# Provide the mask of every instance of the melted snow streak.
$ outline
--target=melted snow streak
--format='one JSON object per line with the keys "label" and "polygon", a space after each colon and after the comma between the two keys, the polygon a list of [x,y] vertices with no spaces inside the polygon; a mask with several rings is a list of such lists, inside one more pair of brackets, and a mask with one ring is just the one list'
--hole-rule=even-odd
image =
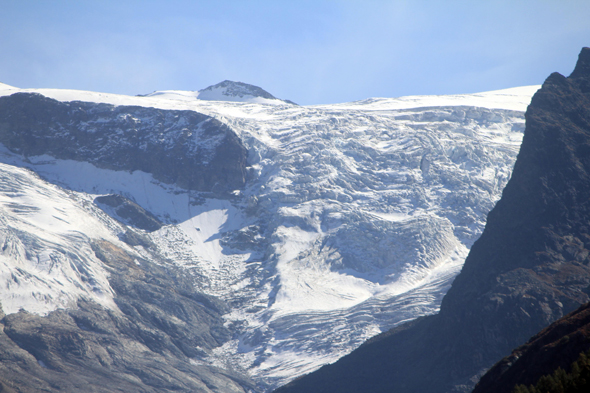
{"label": "melted snow streak", "polygon": [[[26,162],[5,151],[2,161],[31,168],[50,181],[66,186],[82,199],[113,193],[123,194],[168,224],[149,235],[161,255],[192,273],[199,290],[224,298],[233,309],[226,315],[227,325],[235,331],[234,339],[209,354],[210,364],[244,368],[258,381],[263,392],[348,354],[366,339],[410,319],[437,312],[441,300],[485,224],[486,215],[495,204],[511,174],[524,131],[524,111],[536,86],[471,95],[368,100],[354,103],[308,107],[191,100],[188,93],[182,101],[165,94],[148,97],[128,97],[55,90],[39,92],[61,100],[80,100],[171,109],[195,110],[216,117],[237,132],[249,151],[248,187],[235,193],[235,200],[204,199],[190,192],[154,181],[149,173],[100,170],[87,163],[30,157]],[[19,203],[22,216],[33,214],[38,203]],[[113,238],[120,229],[106,228]]]}

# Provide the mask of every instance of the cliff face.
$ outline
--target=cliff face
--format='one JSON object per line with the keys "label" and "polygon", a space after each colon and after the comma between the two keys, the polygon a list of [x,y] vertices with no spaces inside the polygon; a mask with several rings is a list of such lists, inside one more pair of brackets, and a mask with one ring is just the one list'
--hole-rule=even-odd
{"label": "cliff face", "polygon": [[78,101],[70,102],[61,102],[37,94],[17,93],[10,96],[0,97],[0,142],[12,151],[28,156],[36,156],[46,154],[55,158],[89,162],[100,168],[132,171],[139,170],[150,173],[157,179],[165,183],[173,183],[188,190],[222,193],[242,188],[245,183],[245,172],[247,152],[237,135],[228,126],[206,115],[191,111],[162,110],[130,106],[117,106]]}
{"label": "cliff face", "polygon": [[440,314],[415,321],[372,339],[350,355],[276,391],[281,392],[379,392],[384,391],[407,392],[438,392],[469,391],[485,370],[541,329],[589,300],[590,268],[590,94],[590,48],[583,48],[574,72],[567,78],[553,73],[533,98],[526,114],[526,129],[521,149],[511,178],[503,193],[502,198],[490,213],[482,236],[473,246],[461,272],[443,301]]}

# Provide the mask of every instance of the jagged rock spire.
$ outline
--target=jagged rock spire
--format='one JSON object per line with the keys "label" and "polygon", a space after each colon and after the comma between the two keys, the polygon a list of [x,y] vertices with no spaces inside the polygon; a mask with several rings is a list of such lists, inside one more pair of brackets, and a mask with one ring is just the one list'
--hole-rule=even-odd
{"label": "jagged rock spire", "polygon": [[570,79],[583,77],[584,78],[590,78],[590,47],[584,47],[579,54],[578,61],[574,70],[569,77]]}

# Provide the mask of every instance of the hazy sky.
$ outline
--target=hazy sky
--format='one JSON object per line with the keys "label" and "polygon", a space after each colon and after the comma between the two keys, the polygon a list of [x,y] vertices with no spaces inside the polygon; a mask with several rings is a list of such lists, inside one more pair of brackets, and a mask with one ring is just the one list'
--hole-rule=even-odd
{"label": "hazy sky", "polygon": [[167,89],[198,90],[226,79],[250,83],[261,87],[278,97],[292,100],[300,104],[335,103],[375,97],[394,97],[406,95],[467,93],[542,83],[553,70],[567,75],[572,71],[581,47],[590,45],[590,0],[543,0],[397,1],[217,0],[117,1],[105,0],[0,0],[0,82],[23,88],[44,87],[89,90],[132,95]]}

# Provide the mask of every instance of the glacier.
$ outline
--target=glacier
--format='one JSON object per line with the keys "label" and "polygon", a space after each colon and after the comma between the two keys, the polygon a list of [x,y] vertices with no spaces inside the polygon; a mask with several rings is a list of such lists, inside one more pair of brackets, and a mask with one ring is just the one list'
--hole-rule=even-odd
{"label": "glacier", "polygon": [[[20,89],[0,84],[0,97],[20,92],[37,93],[64,102],[77,101],[197,112],[213,117],[234,130],[248,151],[246,187],[221,198],[167,184],[142,171],[121,171],[99,168],[87,162],[59,159],[46,155],[24,157],[5,148],[0,151],[0,175],[6,179],[0,193],[2,212],[3,272],[0,285],[12,289],[0,292],[0,298],[5,314],[23,309],[42,315],[59,308],[73,307],[75,297],[89,297],[105,307],[116,308],[100,262],[88,250],[88,238],[102,238],[145,258],[152,252],[175,264],[192,277],[199,290],[227,301],[231,309],[223,318],[234,337],[194,363],[244,370],[258,383],[260,391],[267,391],[347,354],[369,338],[403,322],[438,311],[441,300],[462,265],[470,247],[482,232],[486,218],[510,177],[524,132],[524,112],[538,85],[475,94],[381,98],[331,105],[299,106],[284,101],[199,99],[195,93],[170,91],[135,97],[92,92],[54,89]],[[127,245],[120,240],[124,227],[93,203],[96,196],[122,194],[156,216],[164,224],[159,230],[144,233],[158,249]],[[36,246],[29,256],[20,251],[25,238]],[[71,271],[69,259],[76,260],[80,270]],[[149,127],[150,118],[137,118],[143,122]],[[211,98],[224,99],[221,93]]]}

